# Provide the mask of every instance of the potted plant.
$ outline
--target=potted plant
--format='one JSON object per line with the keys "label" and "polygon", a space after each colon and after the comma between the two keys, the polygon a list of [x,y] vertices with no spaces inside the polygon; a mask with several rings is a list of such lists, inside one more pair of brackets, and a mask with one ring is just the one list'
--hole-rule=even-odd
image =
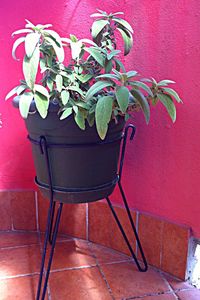
{"label": "potted plant", "polygon": [[[66,202],[83,202],[94,201],[108,196],[113,190],[117,181],[117,170],[120,147],[120,143],[125,122],[131,117],[133,113],[142,110],[147,124],[150,118],[150,105],[156,105],[159,101],[164,105],[172,121],[176,121],[176,109],[173,101],[181,102],[180,96],[167,84],[174,84],[172,80],[163,80],[157,83],[155,79],[141,79],[137,71],[127,71],[119,58],[121,51],[117,48],[116,31],[121,35],[124,45],[124,55],[128,55],[133,45],[133,30],[130,24],[121,17],[122,12],[108,14],[103,11],[99,10],[90,17],[95,18],[91,28],[92,39],[79,39],[74,35],[62,38],[58,33],[51,29],[51,25],[34,25],[27,19],[25,28],[14,32],[13,37],[21,35],[13,44],[12,56],[16,59],[16,50],[20,44],[24,44],[25,52],[23,60],[23,70],[24,78],[19,85],[10,91],[6,97],[6,100],[16,94],[14,105],[18,107],[21,114],[25,121],[32,144],[33,153],[37,176],[37,182],[44,194],[48,196],[49,188],[49,181],[44,159],[38,146],[41,136],[45,136],[47,143],[55,146],[48,149],[52,173],[52,180],[55,200]],[[71,57],[69,62],[65,64],[65,50],[70,49]]]}

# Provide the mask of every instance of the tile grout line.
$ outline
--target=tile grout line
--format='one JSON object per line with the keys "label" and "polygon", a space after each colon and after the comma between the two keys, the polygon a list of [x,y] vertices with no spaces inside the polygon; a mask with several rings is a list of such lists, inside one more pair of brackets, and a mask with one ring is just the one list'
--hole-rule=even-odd
{"label": "tile grout line", "polygon": [[22,245],[13,246],[1,247],[0,246],[0,251],[3,250],[10,250],[14,249],[23,248],[31,246],[31,247],[34,246],[38,245],[39,247],[39,241],[38,243],[34,243]]}
{"label": "tile grout line", "polygon": [[32,273],[28,273],[22,274],[12,275],[4,276],[0,277],[1,280],[12,279],[14,279],[24,277],[28,277],[36,275],[39,275],[39,272],[36,272]]}
{"label": "tile grout line", "polygon": [[87,265],[78,266],[76,267],[77,266],[71,267],[67,267],[56,269],[49,271],[52,273],[66,271],[77,270],[89,268],[93,268],[97,266],[96,262],[95,264]]}
{"label": "tile grout line", "polygon": [[109,293],[113,300],[115,300],[115,298],[113,294],[112,290],[109,284],[103,271],[98,263],[97,262],[97,267],[106,285]]}
{"label": "tile grout line", "polygon": [[174,294],[174,297],[178,300],[179,300],[179,299],[174,290],[168,281],[165,277],[163,273],[159,271],[158,272],[163,280],[166,284],[168,287],[170,291],[170,293],[171,291],[173,296]]}
{"label": "tile grout line", "polygon": [[105,283],[109,293],[112,298],[112,300],[115,300],[115,298],[113,294],[112,290],[109,284],[103,271],[100,266],[99,262],[96,256],[92,251],[91,246],[90,248],[90,244],[93,244],[90,242],[88,242],[89,249],[91,254],[95,260],[96,262],[96,266],[98,269],[103,279],[103,280]]}
{"label": "tile grout line", "polygon": [[35,218],[36,216],[36,230],[39,231],[39,221],[38,206],[38,195],[37,191],[34,192],[35,196],[35,200],[36,214]]}
{"label": "tile grout line", "polygon": [[[146,297],[150,297],[154,296],[158,297],[156,296],[168,295],[172,295],[176,297],[177,296],[173,293],[169,291],[166,292],[150,293],[139,296],[135,296],[121,299],[122,300],[128,300],[141,299],[145,299]],[[181,300],[182,299],[176,298],[177,300]],[[160,297],[159,299],[161,299]]]}

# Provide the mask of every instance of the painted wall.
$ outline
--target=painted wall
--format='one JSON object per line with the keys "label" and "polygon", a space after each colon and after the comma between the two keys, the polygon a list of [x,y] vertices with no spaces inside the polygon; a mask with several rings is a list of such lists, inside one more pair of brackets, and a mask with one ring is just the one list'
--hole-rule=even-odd
{"label": "painted wall", "polygon": [[53,23],[56,29],[63,35],[74,33],[82,37],[89,37],[88,27],[91,23],[89,16],[97,8],[109,11],[124,11],[126,19],[131,23],[135,30],[135,47],[130,56],[126,60],[127,68],[137,69],[144,77],[152,76],[158,79],[172,79],[177,82],[176,87],[184,101],[184,105],[178,105],[178,115],[176,124],[172,125],[163,108],[152,109],[152,116],[150,126],[146,126],[141,113],[135,116],[133,122],[137,127],[137,132],[134,142],[128,146],[124,176],[124,185],[131,207],[167,218],[173,221],[191,226],[194,234],[200,238],[200,130],[200,90],[199,86],[200,70],[200,0],[176,0],[172,1],[162,0],[129,0],[125,1],[67,0],[48,1],[32,0],[27,1],[1,0],[0,9],[0,76],[1,80],[0,99],[0,111],[2,115],[3,126],[0,130],[1,149],[0,154],[0,189],[33,189],[34,168],[32,163],[30,146],[26,139],[26,132],[23,122],[18,113],[12,106],[3,101],[7,92],[15,85],[21,77],[20,65],[11,58],[12,39],[10,37],[13,31],[23,26],[25,17],[35,23]]}

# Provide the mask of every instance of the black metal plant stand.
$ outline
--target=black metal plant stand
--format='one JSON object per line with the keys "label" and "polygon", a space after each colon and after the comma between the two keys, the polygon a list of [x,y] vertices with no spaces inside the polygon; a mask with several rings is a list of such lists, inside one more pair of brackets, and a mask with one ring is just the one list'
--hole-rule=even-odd
{"label": "black metal plant stand", "polygon": [[[35,144],[39,144],[42,153],[46,162],[46,166],[48,171],[48,175],[50,195],[50,201],[47,219],[44,244],[41,265],[40,274],[37,293],[36,300],[44,300],[46,293],[47,286],[54,252],[58,230],[62,211],[63,204],[61,201],[57,210],[56,218],[55,215],[55,206],[56,202],[53,198],[54,193],[52,179],[51,169],[49,157],[48,152],[48,147],[55,146],[47,142],[45,137],[41,136],[39,142],[34,140],[29,137],[29,140]],[[106,197],[107,202],[111,210],[117,224],[126,243],[135,262],[137,267],[140,272],[146,272],[148,268],[146,259],[136,230],[126,198],[122,185],[121,180],[127,142],[128,135],[128,131],[131,130],[130,139],[132,141],[135,133],[135,127],[130,123],[126,128],[123,136],[123,140],[120,160],[118,176],[118,182],[117,182],[127,214],[129,220],[133,231],[134,236],[136,240],[138,248],[140,252],[143,265],[139,262],[126,234],[123,228],[111,202],[109,197]],[[44,268],[47,249],[48,241],[51,246],[50,254],[45,275]],[[44,278],[44,283],[42,287],[43,276]]]}

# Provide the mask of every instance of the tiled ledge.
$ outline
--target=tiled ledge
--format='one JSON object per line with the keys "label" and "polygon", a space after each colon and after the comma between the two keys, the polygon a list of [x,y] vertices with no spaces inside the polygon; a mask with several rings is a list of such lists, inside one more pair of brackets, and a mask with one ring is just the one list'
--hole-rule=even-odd
{"label": "tiled ledge", "polygon": [[[156,267],[181,279],[185,280],[187,265],[188,247],[190,235],[190,228],[175,224],[159,218],[136,211],[131,211],[147,260],[149,264]],[[110,210],[106,202],[104,200],[88,204],[64,204],[59,232],[61,233],[88,240],[114,249],[129,255],[128,249],[114,220]],[[49,201],[43,198],[40,193],[32,191],[0,191],[0,230],[16,230],[45,231],[46,219]],[[132,236],[131,228],[125,212],[124,208],[120,207],[115,207],[118,215],[126,231],[139,258],[140,258],[135,240]]]}

